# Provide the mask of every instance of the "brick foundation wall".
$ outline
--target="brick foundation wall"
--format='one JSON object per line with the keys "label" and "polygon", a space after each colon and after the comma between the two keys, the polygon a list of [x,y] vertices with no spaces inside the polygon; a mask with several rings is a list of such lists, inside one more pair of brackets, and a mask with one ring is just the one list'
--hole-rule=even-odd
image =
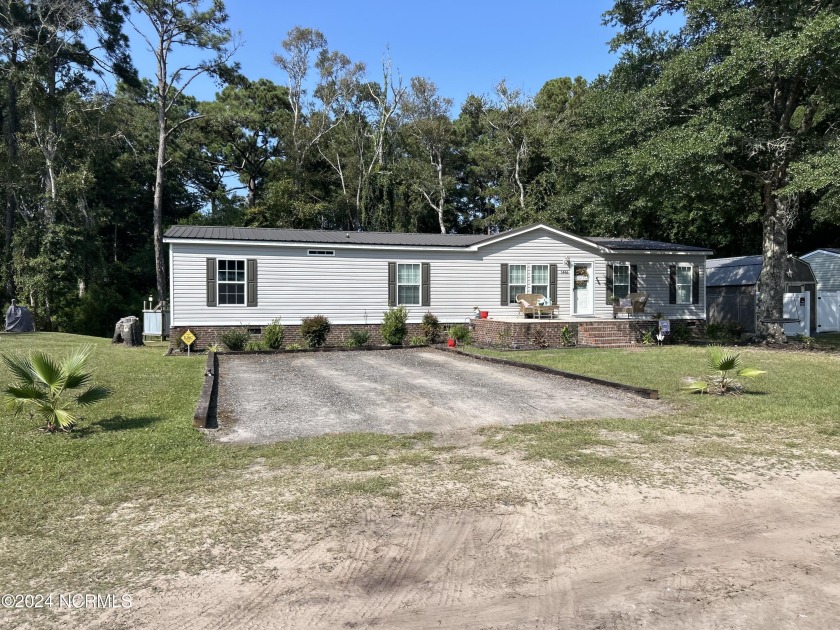
{"label": "brick foundation wall", "polygon": [[[568,326],[577,347],[622,348],[631,347],[641,343],[643,332],[659,328],[656,320],[607,320],[566,322],[555,320],[523,320],[514,322],[489,319],[475,319],[471,322],[473,329],[473,338],[475,343],[486,346],[511,347],[521,347],[539,345],[537,341],[540,336],[546,348],[562,348],[562,329]],[[704,322],[697,320],[685,321],[696,336],[701,336]]]}
{"label": "brick foundation wall", "polygon": [[[251,333],[251,338],[256,341],[261,341],[263,326],[172,326],[170,330],[170,347],[177,350],[181,345],[180,338],[188,329],[197,337],[193,349],[202,350],[213,343],[222,347],[221,335],[228,330],[242,328],[261,331]],[[380,324],[355,325],[341,324],[332,324],[330,333],[326,341],[326,346],[344,346],[349,337],[350,330],[368,330],[371,334],[370,345],[385,345],[380,332]],[[284,346],[295,344],[306,347],[305,343],[299,334],[300,325],[284,325]],[[407,346],[411,337],[423,335],[422,326],[418,323],[407,323],[408,333],[404,342]]]}

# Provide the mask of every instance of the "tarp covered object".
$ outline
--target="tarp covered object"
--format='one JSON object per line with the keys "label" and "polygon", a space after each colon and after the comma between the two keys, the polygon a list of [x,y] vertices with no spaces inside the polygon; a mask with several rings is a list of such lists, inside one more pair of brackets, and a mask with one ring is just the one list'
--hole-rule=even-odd
{"label": "tarp covered object", "polygon": [[34,331],[34,326],[31,312],[27,308],[16,305],[13,299],[11,305],[7,311],[5,319],[5,332],[30,332]]}

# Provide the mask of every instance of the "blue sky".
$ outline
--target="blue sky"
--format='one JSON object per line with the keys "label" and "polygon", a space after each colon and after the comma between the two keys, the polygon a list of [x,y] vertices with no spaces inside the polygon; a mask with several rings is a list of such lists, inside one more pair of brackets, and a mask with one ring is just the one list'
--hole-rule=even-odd
{"label": "blue sky", "polygon": [[[601,24],[601,14],[614,4],[609,0],[425,0],[418,2],[371,0],[317,0],[313,2],[226,0],[231,28],[240,31],[244,41],[236,57],[245,75],[252,79],[267,78],[282,84],[286,78],[273,63],[273,54],[281,50],[280,43],[289,29],[297,25],[316,28],[325,34],[330,47],[366,64],[369,78],[378,78],[382,57],[388,48],[394,69],[399,71],[406,84],[412,76],[423,75],[436,83],[441,94],[455,100],[455,112],[469,93],[486,94],[504,77],[510,86],[534,95],[546,81],[555,77],[580,75],[590,80],[612,68],[617,57],[609,53],[607,44],[613,33]],[[151,78],[154,67],[149,54],[143,50],[140,41],[133,41],[133,57],[142,75]],[[193,84],[188,92],[201,99],[211,99],[216,89],[210,81]]]}

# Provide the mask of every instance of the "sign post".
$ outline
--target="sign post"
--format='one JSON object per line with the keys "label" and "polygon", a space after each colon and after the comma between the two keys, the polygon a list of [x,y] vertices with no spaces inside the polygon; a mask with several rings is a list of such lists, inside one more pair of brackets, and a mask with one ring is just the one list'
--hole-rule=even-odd
{"label": "sign post", "polygon": [[188,329],[181,337],[181,341],[182,341],[186,344],[188,352],[188,357],[190,354],[190,346],[196,339],[195,335]]}

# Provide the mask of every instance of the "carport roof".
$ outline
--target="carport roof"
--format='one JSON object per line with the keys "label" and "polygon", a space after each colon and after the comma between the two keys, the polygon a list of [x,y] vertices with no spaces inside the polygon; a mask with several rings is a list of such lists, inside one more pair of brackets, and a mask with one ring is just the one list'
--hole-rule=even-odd
{"label": "carport roof", "polygon": [[319,245],[336,245],[340,244],[412,247],[442,247],[465,248],[526,232],[542,227],[588,243],[595,247],[615,251],[669,251],[711,253],[707,248],[642,239],[580,237],[539,223],[506,232],[494,234],[457,234],[411,233],[289,229],[277,228],[245,228],[237,227],[176,225],[169,228],[163,237],[168,240],[205,240],[296,243]]}

